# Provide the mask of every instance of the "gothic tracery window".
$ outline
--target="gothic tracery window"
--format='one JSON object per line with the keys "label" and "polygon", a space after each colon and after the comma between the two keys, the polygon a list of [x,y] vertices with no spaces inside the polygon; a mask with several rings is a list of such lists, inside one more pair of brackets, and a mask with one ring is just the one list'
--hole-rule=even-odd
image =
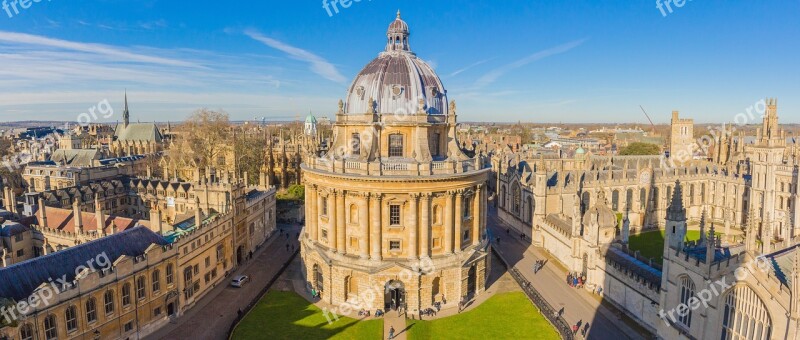
{"label": "gothic tracery window", "polygon": [[735,340],[743,339],[765,340],[771,338],[771,318],[767,309],[763,302],[755,293],[752,289],[745,285],[740,285],[731,289],[725,299],[725,305],[723,309],[721,337],[722,340],[730,339]]}

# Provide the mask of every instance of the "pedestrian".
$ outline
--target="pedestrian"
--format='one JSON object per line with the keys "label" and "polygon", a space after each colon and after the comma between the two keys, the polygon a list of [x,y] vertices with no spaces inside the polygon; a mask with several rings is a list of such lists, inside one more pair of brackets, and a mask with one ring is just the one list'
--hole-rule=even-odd
{"label": "pedestrian", "polygon": [[573,334],[576,334],[579,328],[580,327],[576,324],[572,326],[572,330]]}
{"label": "pedestrian", "polygon": [[288,252],[289,251],[289,247],[290,247],[288,243],[286,245],[286,251]]}
{"label": "pedestrian", "polygon": [[507,234],[510,234],[510,228],[507,228]]}
{"label": "pedestrian", "polygon": [[393,339],[394,337],[395,330],[392,325],[391,327],[390,325],[389,334],[389,339]]}

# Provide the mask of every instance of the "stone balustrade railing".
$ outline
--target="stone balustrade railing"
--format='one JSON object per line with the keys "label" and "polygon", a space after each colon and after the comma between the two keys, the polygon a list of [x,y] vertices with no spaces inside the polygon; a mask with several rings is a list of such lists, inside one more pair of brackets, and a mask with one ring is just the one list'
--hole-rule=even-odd
{"label": "stone balustrade railing", "polygon": [[402,159],[397,160],[387,159],[372,161],[366,161],[351,159],[337,159],[314,157],[307,157],[303,166],[312,170],[317,170],[340,174],[371,176],[422,176],[459,174],[473,172],[487,168],[484,163],[482,157],[477,157],[465,160],[448,160],[442,161],[420,162],[412,160]]}

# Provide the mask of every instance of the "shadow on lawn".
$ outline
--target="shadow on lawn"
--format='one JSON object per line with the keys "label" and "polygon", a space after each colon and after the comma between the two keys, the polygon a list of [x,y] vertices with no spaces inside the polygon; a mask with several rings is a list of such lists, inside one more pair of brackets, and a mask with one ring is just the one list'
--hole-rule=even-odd
{"label": "shadow on lawn", "polygon": [[[248,315],[234,332],[232,339],[328,339],[344,332],[355,326],[364,327],[363,323],[359,320],[339,316],[338,320],[333,314],[327,314],[333,323],[329,323],[323,311],[314,306],[295,293],[291,292],[270,291]],[[352,338],[363,338],[369,336],[371,327],[367,327],[362,331],[353,332]],[[382,327],[376,326],[378,333],[382,332]]]}

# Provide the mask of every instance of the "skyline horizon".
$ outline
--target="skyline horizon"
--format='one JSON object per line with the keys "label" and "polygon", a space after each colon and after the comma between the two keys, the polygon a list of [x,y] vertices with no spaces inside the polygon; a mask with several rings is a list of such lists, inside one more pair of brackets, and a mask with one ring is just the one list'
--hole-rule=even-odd
{"label": "skyline horizon", "polygon": [[[435,70],[447,89],[448,99],[458,101],[460,118],[476,122],[488,112],[499,122],[537,122],[582,123],[589,116],[598,124],[648,123],[638,108],[643,104],[658,124],[668,123],[673,109],[700,122],[717,123],[728,121],[768,93],[782,99],[784,121],[800,110],[799,85],[791,80],[800,77],[800,69],[790,59],[798,47],[784,42],[800,29],[778,14],[770,27],[744,28],[725,26],[769,9],[765,6],[737,3],[715,8],[716,1],[671,9],[668,17],[654,6],[639,4],[602,4],[586,0],[576,4],[510,4],[501,8],[484,1],[454,8],[434,3],[424,10],[408,3],[366,3],[329,12],[314,4],[246,4],[218,14],[219,23],[201,23],[210,13],[192,8],[183,12],[169,3],[154,1],[140,8],[119,4],[97,3],[92,14],[56,3],[31,8],[5,21],[8,27],[0,27],[0,46],[9,51],[0,58],[7,67],[0,74],[11,80],[0,85],[0,120],[22,115],[38,120],[70,120],[101,100],[115,98],[126,89],[134,96],[132,114],[146,121],[166,116],[178,122],[199,108],[221,108],[237,120],[248,120],[254,116],[276,119],[310,111],[333,119],[336,103],[360,69],[381,51],[382,37],[398,7],[411,29],[411,49]],[[742,53],[741,47],[748,43],[770,53]],[[799,4],[782,2],[772,7],[800,8]],[[269,8],[263,19],[249,13]],[[130,9],[129,17],[117,15],[121,8]],[[782,72],[764,70],[762,64]]]}

